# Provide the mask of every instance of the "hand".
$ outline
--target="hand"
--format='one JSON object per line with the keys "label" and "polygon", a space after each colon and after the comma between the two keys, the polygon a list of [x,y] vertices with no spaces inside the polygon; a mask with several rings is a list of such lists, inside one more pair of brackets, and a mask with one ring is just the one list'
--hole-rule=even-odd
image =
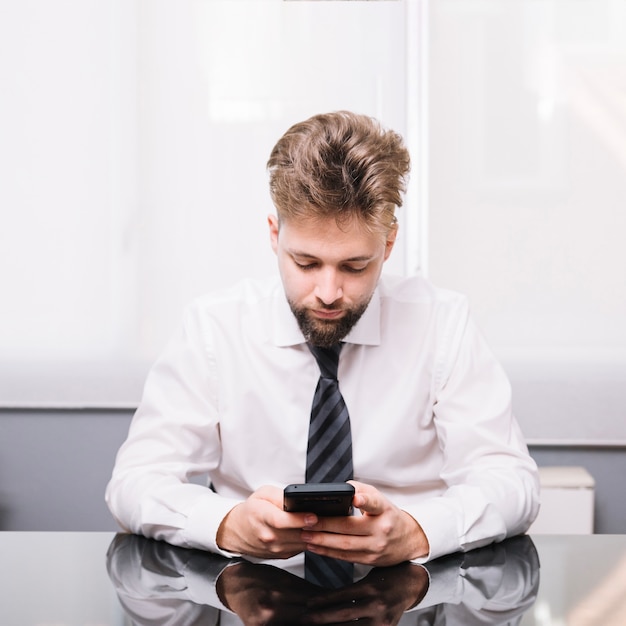
{"label": "hand", "polygon": [[300,538],[306,545],[306,549],[317,554],[369,565],[384,566],[394,565],[410,559],[426,556],[429,551],[428,541],[420,525],[414,518],[391,503],[382,493],[372,486],[354,481],[348,481],[356,487],[352,505],[361,510],[362,516],[318,518],[318,522],[302,531]]}
{"label": "hand", "polygon": [[221,523],[217,533],[217,543],[220,548],[229,552],[267,559],[288,558],[303,551],[306,547],[300,536],[302,529],[313,525],[319,520],[313,513],[288,513],[283,511],[283,490],[277,487],[265,486],[252,493],[247,500],[233,508]]}

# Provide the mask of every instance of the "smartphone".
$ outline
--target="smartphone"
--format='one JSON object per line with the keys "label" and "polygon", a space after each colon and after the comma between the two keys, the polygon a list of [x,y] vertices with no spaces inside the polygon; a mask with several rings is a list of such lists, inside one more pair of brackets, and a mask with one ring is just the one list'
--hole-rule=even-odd
{"label": "smartphone", "polygon": [[352,501],[355,491],[354,486],[347,483],[305,483],[303,484],[291,484],[284,488],[284,510],[288,512],[312,512],[319,516],[351,516],[353,511]]}

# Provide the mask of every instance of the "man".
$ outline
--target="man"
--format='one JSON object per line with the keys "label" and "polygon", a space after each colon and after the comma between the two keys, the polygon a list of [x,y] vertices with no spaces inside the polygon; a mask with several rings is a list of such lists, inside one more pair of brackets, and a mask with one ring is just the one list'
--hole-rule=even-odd
{"label": "man", "polygon": [[[511,411],[510,384],[473,323],[463,296],[435,288],[422,277],[381,278],[382,269],[394,246],[398,228],[394,210],[401,204],[410,159],[400,137],[370,118],[345,112],[316,116],[289,129],[273,149],[268,164],[271,194],[277,213],[268,218],[271,245],[277,256],[280,280],[246,282],[196,301],[187,311],[183,325],[149,375],[142,401],[118,456],[106,498],[112,512],[124,529],[181,545],[232,555],[282,559],[304,552],[370,565],[389,565],[408,560],[425,561],[449,553],[473,548],[526,531],[538,511],[538,476]],[[349,418],[350,443],[343,447],[355,489],[355,516],[322,518],[310,513],[290,513],[283,511],[283,487],[305,481],[312,398],[321,372],[313,352],[342,348],[336,378]],[[190,481],[191,476],[207,474],[211,490]],[[331,447],[323,456],[332,458],[336,451]]]}

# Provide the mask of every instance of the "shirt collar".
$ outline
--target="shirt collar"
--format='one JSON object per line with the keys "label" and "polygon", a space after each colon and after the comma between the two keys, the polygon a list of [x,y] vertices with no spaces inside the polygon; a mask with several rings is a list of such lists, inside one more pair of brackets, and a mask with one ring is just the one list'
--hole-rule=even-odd
{"label": "shirt collar", "polygon": [[[305,340],[287,301],[281,284],[277,284],[274,295],[272,318],[273,324],[273,344],[279,347],[284,347],[303,344]],[[381,308],[379,288],[377,286],[365,312],[344,340],[347,343],[366,345],[380,345],[380,318]]]}

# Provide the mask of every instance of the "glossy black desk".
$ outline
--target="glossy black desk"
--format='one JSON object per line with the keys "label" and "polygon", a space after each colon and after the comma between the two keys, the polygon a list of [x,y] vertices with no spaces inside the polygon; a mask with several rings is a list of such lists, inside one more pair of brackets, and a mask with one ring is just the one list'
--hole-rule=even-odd
{"label": "glossy black desk", "polygon": [[[426,565],[428,576],[415,576],[414,566],[404,565],[383,570],[361,571],[362,578],[351,587],[336,591],[313,589],[298,574],[297,558],[287,569],[248,563],[237,565],[201,551],[184,550],[134,536],[109,533],[28,533],[0,532],[0,624],[15,626],[96,626],[234,624],[290,624],[323,623],[321,618],[333,615],[332,624],[355,619],[368,624],[432,625],[514,624],[543,626],[626,625],[626,535],[554,536],[521,537],[462,555],[452,555]],[[419,603],[403,613],[411,594],[419,595]],[[223,601],[247,615],[242,619],[223,606]]]}

